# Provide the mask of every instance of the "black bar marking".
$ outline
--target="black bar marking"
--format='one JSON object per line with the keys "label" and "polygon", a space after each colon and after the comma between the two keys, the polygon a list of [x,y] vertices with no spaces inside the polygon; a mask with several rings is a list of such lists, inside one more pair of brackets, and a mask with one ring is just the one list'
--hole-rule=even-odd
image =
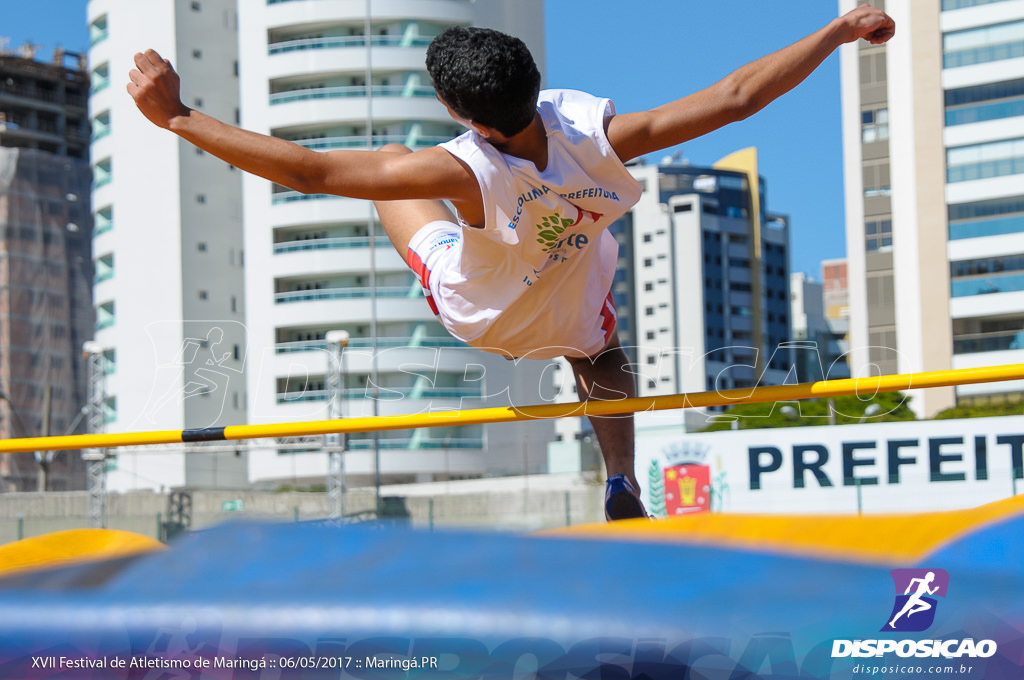
{"label": "black bar marking", "polygon": [[182,442],[225,441],[225,427],[210,427],[206,428],[200,428],[186,429],[182,431],[181,436]]}

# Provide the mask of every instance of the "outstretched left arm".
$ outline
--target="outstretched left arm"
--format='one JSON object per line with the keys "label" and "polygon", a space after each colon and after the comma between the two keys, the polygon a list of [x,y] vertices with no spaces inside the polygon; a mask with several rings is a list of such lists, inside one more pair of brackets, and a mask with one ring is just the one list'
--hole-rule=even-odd
{"label": "outstretched left arm", "polygon": [[832,21],[825,27],[790,46],[745,65],[717,83],[703,90],[648,111],[617,115],[608,124],[608,138],[622,162],[679,144],[750,116],[803,81],[840,45],[863,38],[874,44],[884,43],[894,35],[895,25],[891,18],[883,12],[869,5],[863,5]]}

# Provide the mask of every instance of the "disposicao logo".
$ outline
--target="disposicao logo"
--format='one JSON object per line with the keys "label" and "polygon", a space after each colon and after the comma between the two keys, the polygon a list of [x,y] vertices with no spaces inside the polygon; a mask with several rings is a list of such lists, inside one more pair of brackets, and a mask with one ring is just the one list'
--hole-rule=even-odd
{"label": "disposicao logo", "polygon": [[[881,632],[922,632],[933,626],[939,602],[936,598],[946,598],[950,575],[943,569],[926,568],[922,569],[897,569],[890,571],[896,591],[893,607]],[[965,657],[991,657],[997,652],[997,644],[991,640],[976,641],[970,638],[962,639],[901,639],[834,640],[831,657],[879,657],[890,652],[902,657],[942,657],[946,658]]]}
{"label": "disposicao logo", "polygon": [[949,582],[948,572],[941,569],[895,569],[890,572],[896,589],[896,595],[893,609],[882,631],[920,632],[928,629],[933,624],[938,603],[935,597],[945,598]]}

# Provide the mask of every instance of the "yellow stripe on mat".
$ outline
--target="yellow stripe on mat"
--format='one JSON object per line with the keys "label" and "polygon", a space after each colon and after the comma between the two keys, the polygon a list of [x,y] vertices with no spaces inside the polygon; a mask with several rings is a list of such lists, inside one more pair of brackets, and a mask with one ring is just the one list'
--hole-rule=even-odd
{"label": "yellow stripe on mat", "polygon": [[718,514],[699,513],[652,521],[640,519],[570,527],[542,532],[545,536],[665,542],[716,547],[737,548],[855,562],[900,565],[914,564],[944,545],[964,535],[1000,520],[1024,513],[1024,495],[970,509],[917,514],[853,516],[821,516]]}
{"label": "yellow stripe on mat", "polygon": [[163,544],[153,538],[129,532],[103,529],[76,529],[56,532],[29,538],[0,546],[0,576],[7,576],[15,573],[38,569],[48,569],[80,562],[103,560],[123,557],[166,548]]}

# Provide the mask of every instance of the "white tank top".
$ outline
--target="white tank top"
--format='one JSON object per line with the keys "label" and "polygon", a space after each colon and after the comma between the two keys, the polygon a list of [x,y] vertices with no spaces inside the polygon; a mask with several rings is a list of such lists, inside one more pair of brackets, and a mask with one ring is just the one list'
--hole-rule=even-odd
{"label": "white tank top", "polygon": [[538,110],[547,133],[548,164],[542,173],[529,161],[501,153],[472,130],[441,146],[471,167],[481,188],[486,223],[480,229],[463,223],[458,271],[445,271],[436,289],[449,332],[474,346],[499,349],[516,356],[543,358],[563,355],[565,351],[541,352],[542,348],[569,342],[575,329],[590,327],[601,313],[615,273],[618,245],[607,228],[641,198],[642,189],[613,151],[605,133],[605,121],[615,113],[610,100],[571,90],[549,90],[539,93]]}

